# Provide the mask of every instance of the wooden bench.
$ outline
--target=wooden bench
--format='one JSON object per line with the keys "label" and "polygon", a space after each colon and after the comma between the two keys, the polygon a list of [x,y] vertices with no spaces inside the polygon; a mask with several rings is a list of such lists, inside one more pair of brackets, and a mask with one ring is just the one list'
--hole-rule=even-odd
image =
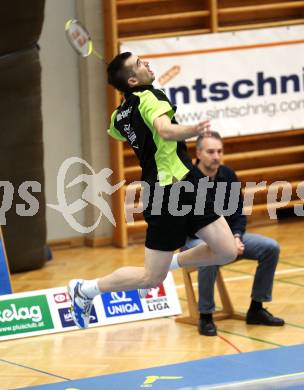
{"label": "wooden bench", "polygon": [[[227,289],[222,275],[220,267],[217,273],[216,284],[222,305],[222,310],[216,310],[212,318],[216,321],[227,319],[232,319],[245,320],[245,315],[235,311]],[[195,293],[192,280],[191,274],[199,270],[196,268],[188,268],[182,270],[188,306],[189,314],[188,316],[180,317],[176,318],[177,322],[189,324],[193,325],[197,325],[199,319],[198,304]]]}

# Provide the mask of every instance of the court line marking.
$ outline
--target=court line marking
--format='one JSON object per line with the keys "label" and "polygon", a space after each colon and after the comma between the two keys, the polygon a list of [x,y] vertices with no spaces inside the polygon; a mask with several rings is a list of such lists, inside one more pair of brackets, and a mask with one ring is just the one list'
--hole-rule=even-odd
{"label": "court line marking", "polygon": [[3,359],[0,358],[0,362],[3,362],[12,365],[27,369],[44,374],[50,376],[54,377],[68,381],[70,381],[73,379],[66,378],[59,375],[58,375],[51,373],[35,368],[24,365],[10,361]]}
{"label": "court line marking", "polygon": [[275,281],[281,283],[295,286],[299,287],[304,288],[304,285],[299,283],[294,282],[289,280],[289,278],[284,279],[280,278],[276,278],[278,279],[275,279]]}
{"label": "court line marking", "polygon": [[[299,264],[294,264],[288,261],[282,260],[284,261],[280,260],[279,263],[279,264],[283,264],[291,266],[296,268],[300,266],[300,267],[304,268],[304,266],[302,266]],[[291,256],[288,258],[296,258],[297,261],[300,261],[298,257],[299,256],[295,256],[291,257]],[[303,252],[303,256],[304,258],[304,254]]]}
{"label": "court line marking", "polygon": [[287,322],[285,324],[290,326],[293,327],[301,329],[304,329],[304,326],[302,326],[300,325]]}
{"label": "court line marking", "polygon": [[223,336],[218,334],[217,336],[222,340],[235,349],[238,353],[242,353],[242,351],[234,344],[229,340]]}
{"label": "court line marking", "polygon": [[236,336],[252,340],[268,344],[273,345],[279,347],[283,347],[285,346],[274,342],[262,339],[254,337],[241,334],[236,332],[232,332],[218,328],[218,332],[219,330],[220,332]]}
{"label": "court line marking", "polygon": [[[247,274],[247,275],[232,277],[224,278],[224,281],[227,282],[237,281],[251,279],[255,276],[250,274]],[[290,269],[278,271],[275,274],[275,276],[289,274],[299,272],[304,272],[304,268],[303,267],[301,268]],[[179,289],[184,287],[184,284],[178,284],[180,285],[176,285],[176,289]],[[199,285],[198,284],[196,281],[192,284],[195,286]],[[241,272],[239,271],[234,271],[237,272]]]}

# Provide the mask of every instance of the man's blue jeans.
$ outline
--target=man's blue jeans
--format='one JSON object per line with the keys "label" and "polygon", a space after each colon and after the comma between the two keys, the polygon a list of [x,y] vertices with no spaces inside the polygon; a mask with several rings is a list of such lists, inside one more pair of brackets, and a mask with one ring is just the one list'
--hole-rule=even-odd
{"label": "man's blue jeans", "polygon": [[[272,293],[274,276],[279,257],[280,248],[278,242],[272,239],[258,234],[245,233],[242,238],[245,248],[243,255],[237,259],[245,258],[248,259],[257,260],[258,264],[255,275],[252,289],[251,298],[256,301],[261,302],[272,301]],[[200,313],[211,313],[215,311],[214,290],[218,266],[206,266],[204,267],[200,267],[198,274],[199,302],[199,306],[198,308]],[[203,240],[197,239],[188,239],[183,249],[188,249],[198,245]]]}

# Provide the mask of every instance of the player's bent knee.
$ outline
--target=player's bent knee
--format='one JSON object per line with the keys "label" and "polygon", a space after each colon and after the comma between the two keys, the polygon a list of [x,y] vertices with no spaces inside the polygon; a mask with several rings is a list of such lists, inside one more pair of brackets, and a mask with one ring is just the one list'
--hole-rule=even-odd
{"label": "player's bent knee", "polygon": [[155,288],[159,286],[165,279],[167,275],[168,274],[162,274],[160,275],[151,275],[147,276],[146,280],[145,281],[145,288]]}
{"label": "player's bent knee", "polygon": [[229,263],[233,261],[237,258],[238,255],[237,248],[234,244],[227,252],[227,263]]}

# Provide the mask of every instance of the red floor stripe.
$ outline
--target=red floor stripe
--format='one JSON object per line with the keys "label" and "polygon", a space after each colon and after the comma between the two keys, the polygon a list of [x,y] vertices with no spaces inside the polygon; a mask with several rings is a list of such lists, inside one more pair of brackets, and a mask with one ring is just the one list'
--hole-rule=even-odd
{"label": "red floor stripe", "polygon": [[235,349],[237,352],[242,353],[242,351],[236,346],[234,344],[224,337],[220,335],[217,336],[220,338]]}

